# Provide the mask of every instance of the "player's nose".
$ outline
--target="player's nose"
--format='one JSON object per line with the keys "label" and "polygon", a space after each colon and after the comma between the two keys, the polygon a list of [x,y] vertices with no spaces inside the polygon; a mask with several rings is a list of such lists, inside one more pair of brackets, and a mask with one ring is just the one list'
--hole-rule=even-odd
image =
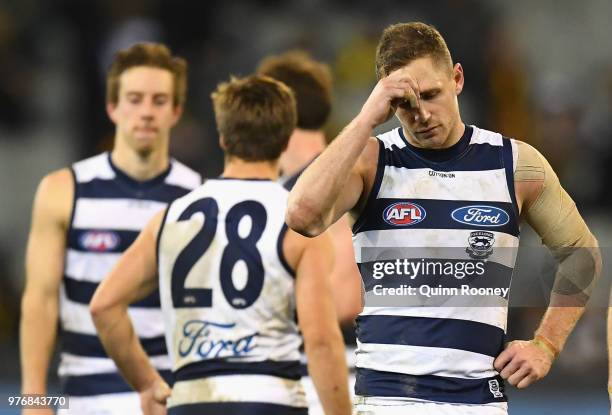
{"label": "player's nose", "polygon": [[154,103],[150,100],[144,100],[140,108],[139,114],[141,118],[153,119],[154,115]]}
{"label": "player's nose", "polygon": [[422,105],[418,108],[417,108],[414,114],[414,118],[415,122],[425,124],[428,122],[431,117],[431,112],[430,112]]}

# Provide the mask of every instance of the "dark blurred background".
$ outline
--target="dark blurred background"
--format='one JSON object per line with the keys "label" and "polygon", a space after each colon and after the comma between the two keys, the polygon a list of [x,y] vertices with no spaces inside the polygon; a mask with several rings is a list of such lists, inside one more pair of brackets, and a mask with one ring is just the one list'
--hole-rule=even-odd
{"label": "dark blurred background", "polygon": [[[612,175],[612,47],[612,2],[605,0],[537,0],[432,0],[330,1],[314,0],[284,1],[94,0],[86,1],[0,0],[0,255],[0,396],[19,389],[18,340],[19,301],[24,280],[23,261],[33,195],[38,181],[46,173],[111,147],[114,128],[105,115],[104,76],[114,51],[141,40],[162,41],[189,61],[189,95],[184,117],[173,133],[172,156],[212,177],[221,173],[222,162],[209,95],[217,83],[232,75],[248,75],[264,55],[298,47],[329,63],[334,71],[335,105],[327,130],[330,139],[358,112],[374,84],[374,49],[384,26],[401,21],[421,20],[435,25],[446,39],[455,61],[463,63],[467,83],[459,101],[464,121],[526,141],[540,150],[549,160],[603,247],[612,246],[611,193],[607,187]],[[597,290],[598,301],[588,310],[547,379],[525,391],[511,390],[511,414],[607,414],[605,320],[609,283],[604,281]],[[529,338],[544,309],[535,307],[512,307],[509,322],[509,338]],[[524,245],[539,246],[539,240],[525,228]]]}

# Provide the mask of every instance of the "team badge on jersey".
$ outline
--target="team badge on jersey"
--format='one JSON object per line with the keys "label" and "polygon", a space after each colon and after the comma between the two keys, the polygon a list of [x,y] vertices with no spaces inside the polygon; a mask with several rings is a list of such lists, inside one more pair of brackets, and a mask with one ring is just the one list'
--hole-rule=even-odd
{"label": "team badge on jersey", "polygon": [[426,216],[426,210],[417,204],[409,202],[396,202],[386,208],[383,212],[383,218],[386,223],[395,226],[411,226],[424,220]]}
{"label": "team badge on jersey", "polygon": [[110,231],[87,231],[80,236],[79,241],[81,247],[88,251],[101,252],[105,252],[114,250],[119,245],[120,241],[119,235],[117,233]]}
{"label": "team badge on jersey", "polygon": [[493,253],[494,235],[492,232],[482,231],[475,231],[470,233],[468,240],[469,245],[466,249],[466,251],[472,259],[484,259],[489,257]]}
{"label": "team badge on jersey", "polygon": [[508,223],[510,218],[507,212],[502,209],[493,206],[481,205],[473,205],[459,208],[452,211],[451,216],[455,221],[463,224],[486,227],[497,227],[502,226]]}

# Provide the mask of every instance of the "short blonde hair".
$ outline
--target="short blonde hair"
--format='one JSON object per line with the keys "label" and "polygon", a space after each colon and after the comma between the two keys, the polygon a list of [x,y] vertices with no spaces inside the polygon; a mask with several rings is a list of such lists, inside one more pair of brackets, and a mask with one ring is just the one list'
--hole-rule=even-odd
{"label": "short blonde hair", "polygon": [[421,22],[411,22],[409,23],[400,23],[392,25],[386,28],[381,36],[376,53],[376,72],[378,79],[385,77],[395,70],[402,68],[414,60],[425,57],[430,57],[439,63],[447,67],[450,73],[452,69],[452,60],[450,52],[444,39],[435,27]]}

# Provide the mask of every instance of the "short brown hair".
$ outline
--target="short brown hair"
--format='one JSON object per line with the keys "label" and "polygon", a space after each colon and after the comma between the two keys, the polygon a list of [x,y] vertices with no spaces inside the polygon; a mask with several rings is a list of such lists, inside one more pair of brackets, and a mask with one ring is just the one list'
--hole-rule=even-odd
{"label": "short brown hair", "polygon": [[279,55],[266,57],[259,64],[257,70],[259,74],[266,75],[282,82],[291,88],[294,92],[297,104],[297,128],[312,130],[319,130],[324,126],[331,112],[332,90],[332,81],[331,70],[327,64],[314,60],[307,52],[300,50],[292,50]]}
{"label": "short brown hair", "polygon": [[106,99],[107,103],[117,104],[119,96],[120,81],[119,79],[122,73],[131,68],[139,66],[144,66],[164,69],[170,71],[173,77],[174,83],[173,103],[175,107],[184,105],[186,99],[187,81],[187,64],[185,60],[179,57],[172,55],[170,51],[165,45],[158,43],[137,43],[129,48],[118,51],[107,74],[107,82]]}
{"label": "short brown hair", "polygon": [[229,82],[221,83],[211,95],[213,103],[218,132],[222,136],[226,154],[251,162],[258,161],[271,161],[277,159],[287,146],[290,137],[296,125],[297,120],[295,99],[292,91],[284,84],[269,77],[258,75],[254,75],[243,78],[231,78]]}
{"label": "short brown hair", "polygon": [[385,77],[395,70],[403,67],[413,61],[420,58],[427,57],[431,57],[439,63],[447,66],[449,70],[452,68],[452,59],[445,41],[441,35],[435,27],[421,22],[411,22],[409,23],[400,23],[392,25],[386,28],[383,33],[378,44],[376,54],[376,71],[378,79]]}

